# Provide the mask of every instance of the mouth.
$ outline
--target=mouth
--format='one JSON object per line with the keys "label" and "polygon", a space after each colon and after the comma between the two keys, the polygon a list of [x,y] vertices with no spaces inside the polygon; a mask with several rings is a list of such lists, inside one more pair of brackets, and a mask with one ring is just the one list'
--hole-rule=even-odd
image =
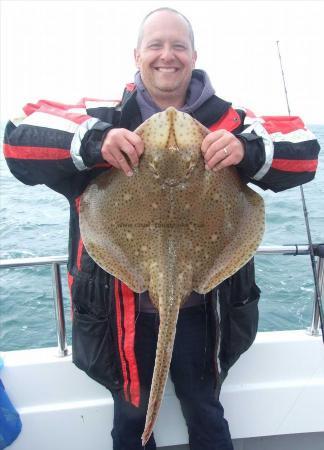
{"label": "mouth", "polygon": [[155,67],[154,69],[159,72],[164,73],[174,73],[178,71],[179,69],[175,67]]}

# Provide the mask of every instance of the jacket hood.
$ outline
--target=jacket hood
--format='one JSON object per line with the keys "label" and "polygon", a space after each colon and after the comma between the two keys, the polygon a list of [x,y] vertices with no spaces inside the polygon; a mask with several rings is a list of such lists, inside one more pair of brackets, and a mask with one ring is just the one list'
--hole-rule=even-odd
{"label": "jacket hood", "polygon": [[[214,89],[206,72],[202,70],[195,69],[192,73],[191,81],[187,93],[186,104],[179,110],[188,113],[193,113],[215,93]],[[156,105],[142,81],[140,72],[135,73],[135,84],[137,89],[136,98],[144,121],[152,115],[163,110]]]}
{"label": "jacket hood", "polygon": [[193,72],[191,82],[189,86],[187,94],[186,103],[182,109],[180,110],[188,113],[194,112],[204,103],[211,97],[215,94],[215,91],[206,72],[202,70],[195,69]]}

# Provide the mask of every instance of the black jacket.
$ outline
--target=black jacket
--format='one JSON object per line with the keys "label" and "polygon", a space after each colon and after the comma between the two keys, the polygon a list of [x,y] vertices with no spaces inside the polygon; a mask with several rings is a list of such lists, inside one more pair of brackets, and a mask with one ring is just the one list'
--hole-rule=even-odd
{"label": "black jacket", "polygon": [[[127,86],[122,101],[110,103],[84,99],[77,105],[64,105],[52,102],[43,101],[25,106],[22,120],[9,122],[5,133],[4,152],[9,168],[16,177],[26,184],[45,184],[66,197],[70,204],[71,213],[70,218],[68,275],[72,298],[73,312],[72,346],[74,363],[91,377],[111,390],[123,390],[126,398],[132,401],[132,388],[136,389],[136,359],[133,351],[129,351],[134,341],[134,305],[138,297],[124,285],[98,267],[85,250],[79,231],[79,203],[81,194],[92,179],[102,172],[110,169],[101,156],[101,145],[107,133],[113,126],[134,130],[143,121],[136,100],[136,90],[132,84]],[[234,109],[231,104],[213,95],[194,113],[194,117],[212,130],[224,128],[232,132],[243,142],[245,149],[244,159],[237,167],[242,178],[263,188],[279,191],[310,181],[315,175],[319,146],[315,138],[298,117],[271,117],[255,118],[249,110]],[[218,388],[230,368],[239,357],[252,343],[257,333],[259,288],[255,285],[254,264],[252,260],[237,272],[208,294],[213,305],[215,325],[215,361],[221,373],[218,379]],[[217,296],[220,301],[220,314],[217,313]],[[298,137],[290,138],[298,132]]]}

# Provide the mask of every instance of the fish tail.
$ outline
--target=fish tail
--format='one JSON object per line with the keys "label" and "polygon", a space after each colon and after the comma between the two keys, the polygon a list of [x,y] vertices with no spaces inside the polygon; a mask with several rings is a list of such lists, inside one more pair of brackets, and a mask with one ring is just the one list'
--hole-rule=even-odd
{"label": "fish tail", "polygon": [[146,444],[152,433],[160,408],[168,375],[172,356],[177,321],[179,312],[179,307],[172,306],[168,306],[166,311],[160,313],[160,322],[155,362],[155,366],[152,381],[148,406],[144,431],[142,435],[142,447]]}

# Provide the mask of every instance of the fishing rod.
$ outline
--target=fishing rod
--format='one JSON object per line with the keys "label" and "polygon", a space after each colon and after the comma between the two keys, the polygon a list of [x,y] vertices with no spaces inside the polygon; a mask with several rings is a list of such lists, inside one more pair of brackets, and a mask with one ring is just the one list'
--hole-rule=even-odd
{"label": "fishing rod", "polygon": [[[300,190],[303,208],[304,217],[306,228],[310,253],[310,257],[313,275],[315,290],[315,305],[318,309],[322,334],[322,339],[324,344],[324,321],[323,310],[322,305],[321,294],[318,281],[316,269],[316,264],[315,257],[310,228],[306,203],[303,186],[299,185]],[[289,104],[288,95],[285,78],[280,50],[279,45],[279,40],[276,41],[277,47],[280,64],[283,83],[285,94],[287,108],[289,117],[291,114],[290,106]]]}

